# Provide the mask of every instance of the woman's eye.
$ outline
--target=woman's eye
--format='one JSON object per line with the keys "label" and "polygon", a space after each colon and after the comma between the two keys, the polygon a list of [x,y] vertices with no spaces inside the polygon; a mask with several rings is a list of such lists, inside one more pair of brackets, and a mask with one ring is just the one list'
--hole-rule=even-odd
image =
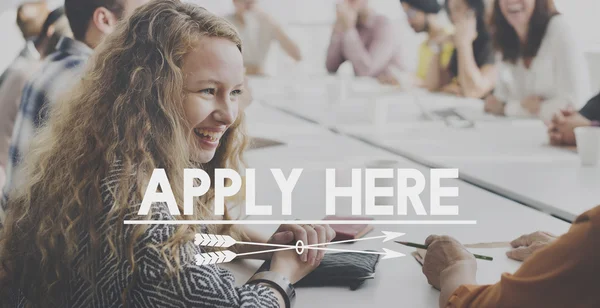
{"label": "woman's eye", "polygon": [[211,88],[206,88],[208,89],[203,89],[199,91],[199,93],[211,95],[214,95],[215,93],[215,89]]}
{"label": "woman's eye", "polygon": [[239,90],[235,90],[231,92],[231,95],[234,96],[238,96],[242,94],[243,92],[242,90],[238,89]]}

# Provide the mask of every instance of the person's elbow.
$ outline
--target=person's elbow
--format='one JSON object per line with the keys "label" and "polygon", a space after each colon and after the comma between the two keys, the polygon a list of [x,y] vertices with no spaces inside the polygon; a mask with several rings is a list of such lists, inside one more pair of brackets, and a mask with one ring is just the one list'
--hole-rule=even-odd
{"label": "person's elbow", "polygon": [[327,59],[325,64],[326,70],[327,68],[328,73],[336,73],[340,65],[339,63],[332,61],[334,60],[328,59]]}
{"label": "person's elbow", "polygon": [[354,67],[355,75],[358,77],[376,77],[377,70],[372,66],[367,64],[355,64]]}
{"label": "person's elbow", "polygon": [[463,95],[468,98],[481,98],[483,97],[491,91],[491,87],[467,87],[463,88]]}
{"label": "person's elbow", "polygon": [[297,62],[301,62],[303,59],[302,53],[298,47],[295,47],[292,51],[290,55],[294,61],[295,60]]}
{"label": "person's elbow", "polygon": [[479,80],[472,80],[468,81],[465,85],[462,85],[462,92],[463,96],[470,98],[482,98],[488,94],[494,89],[495,85],[495,78],[484,78]]}

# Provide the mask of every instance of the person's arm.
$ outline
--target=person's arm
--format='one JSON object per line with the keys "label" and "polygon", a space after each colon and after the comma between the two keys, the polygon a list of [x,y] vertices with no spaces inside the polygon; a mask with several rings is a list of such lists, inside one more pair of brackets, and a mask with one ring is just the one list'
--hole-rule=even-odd
{"label": "person's arm", "polygon": [[[16,119],[21,101],[21,95],[25,86],[25,85],[31,74],[29,70],[21,69],[23,70],[12,70],[6,77],[4,81],[0,86],[0,167],[6,167],[8,163],[8,157],[12,134],[14,129]],[[37,66],[30,65],[31,72],[35,70]],[[4,186],[0,184],[0,189]]]}
{"label": "person's arm", "polygon": [[458,81],[462,89],[462,94],[467,97],[480,98],[490,92],[494,88],[497,73],[495,65],[491,64],[484,65],[480,68],[477,64],[472,44],[462,44],[457,46],[458,68]]}
{"label": "person's arm", "polygon": [[[554,85],[556,96],[552,97],[545,97],[540,106],[538,115],[542,120],[549,121],[556,112],[569,106],[578,107],[588,99],[590,90],[589,75],[582,50],[579,45],[576,37],[565,22],[558,20],[554,23],[551,22],[545,39],[552,40],[552,49],[548,52],[552,52],[554,61],[553,65],[554,69],[553,76],[542,76],[542,78],[551,78],[555,81]],[[562,18],[558,16],[556,18]]]}
{"label": "person's arm", "polygon": [[[465,308],[510,307],[590,307],[600,299],[597,290],[597,280],[600,273],[600,249],[598,249],[597,240],[600,235],[600,207],[595,208],[577,219],[569,232],[558,239],[551,245],[538,251],[529,257],[514,275],[504,274],[498,284],[486,286],[474,286],[464,285],[455,290],[450,298],[439,307]],[[455,288],[455,281],[445,289]],[[465,279],[465,283],[472,283]]]}
{"label": "person's arm", "polygon": [[344,61],[345,61],[342,50],[343,40],[343,31],[340,25],[336,23],[333,30],[329,46],[328,47],[326,61],[326,68],[329,73],[335,73],[339,68]]}
{"label": "person's arm", "polygon": [[442,76],[445,72],[447,75],[447,69],[444,67],[442,67],[441,60],[443,53],[441,49],[442,47],[438,45],[438,49],[431,58],[429,62],[426,66],[428,68],[424,79],[423,84],[426,89],[430,91],[436,91],[441,87],[442,83]]}
{"label": "person's arm", "polygon": [[[129,293],[134,306],[143,306],[149,298],[182,307],[258,307],[275,308],[286,307],[282,296],[278,296],[278,291],[266,285],[246,284],[236,288],[234,277],[230,272],[215,265],[197,265],[195,256],[205,252],[191,241],[182,240],[173,246],[177,251],[168,250],[163,252],[156,248],[164,245],[175,236],[176,230],[174,226],[164,225],[150,227],[141,238],[147,240],[138,244],[136,254],[137,277],[132,278],[137,281],[134,288]],[[172,219],[166,210],[161,210],[153,215],[153,219]],[[172,268],[166,264],[165,256],[169,257]]]}
{"label": "person's arm", "polygon": [[343,46],[343,55],[353,64],[354,70],[357,76],[365,76],[376,77],[377,74],[383,71],[390,62],[394,54],[394,49],[396,42],[394,27],[391,21],[386,18],[381,18],[375,26],[374,37],[368,49],[365,47],[356,28],[350,28],[344,33]]}
{"label": "person's arm", "polygon": [[[514,74],[518,74],[520,70],[515,68],[514,64],[503,63],[499,65],[499,75],[494,93],[497,99],[505,104],[504,110],[504,114],[509,117],[520,117],[522,118],[531,117],[531,114],[522,105],[522,100],[513,98],[516,96],[512,91],[516,85],[508,83],[506,79],[515,80]],[[512,78],[503,78],[502,74],[513,74]]]}
{"label": "person's arm", "polygon": [[274,38],[276,39],[286,54],[296,61],[301,61],[302,57],[301,52],[299,47],[287,34],[280,25],[270,18],[269,17],[269,21],[271,25]]}
{"label": "person's arm", "polygon": [[584,107],[579,111],[581,115],[588,119],[588,120],[595,121],[600,121],[600,93],[588,101]]}

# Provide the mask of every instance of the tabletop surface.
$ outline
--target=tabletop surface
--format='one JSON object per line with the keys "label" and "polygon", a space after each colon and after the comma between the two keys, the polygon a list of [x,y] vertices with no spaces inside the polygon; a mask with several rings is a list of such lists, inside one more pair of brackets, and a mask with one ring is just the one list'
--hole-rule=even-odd
{"label": "tabletop surface", "polygon": [[[376,96],[377,83],[360,80],[351,84],[347,100],[342,103],[332,104],[327,88],[334,78],[315,78],[304,86],[288,89],[287,95],[271,92],[261,98],[269,106],[295,116],[297,120],[311,121],[376,147],[384,149],[424,165],[432,167],[458,168],[462,179],[511,199],[569,221],[596,205],[600,199],[600,191],[594,188],[600,187],[600,167],[582,167],[575,149],[549,146],[545,125],[537,119],[509,119],[490,116],[483,113],[481,101],[464,99],[419,91],[403,91],[386,89]],[[437,118],[435,112],[453,109],[464,118],[472,122],[472,127],[462,127]],[[266,80],[259,80],[256,84],[260,87]],[[364,97],[354,93],[371,93]]]}
{"label": "tabletop surface", "polygon": [[[398,168],[411,168],[419,170],[428,177],[429,168],[395,154],[367,144],[354,138],[334,133],[318,124],[306,122],[286,113],[254,103],[246,112],[251,136],[282,141],[286,144],[249,151],[246,156],[249,167],[256,168],[256,203],[273,205],[274,215],[267,219],[321,219],[325,216],[325,168],[336,168],[340,185],[350,185],[349,175],[352,168],[364,168],[376,160],[384,159],[395,161]],[[459,206],[460,220],[475,220],[477,225],[378,225],[368,236],[378,236],[383,231],[394,231],[406,233],[402,240],[422,242],[431,234],[444,234],[454,236],[463,243],[506,242],[526,233],[543,230],[558,234],[566,232],[570,224],[546,214],[460,180],[450,179],[442,183],[446,186],[455,186],[459,188],[459,197],[444,200],[445,204],[455,204]],[[405,307],[437,307],[439,292],[428,285],[419,265],[409,254],[414,250],[391,242],[383,243],[379,239],[348,244],[337,244],[341,249],[381,251],[385,248],[406,254],[406,257],[379,261],[375,278],[366,282],[361,288],[355,291],[340,287],[297,288],[297,307],[363,307],[370,305],[388,307],[400,298]],[[503,272],[515,272],[520,262],[509,260],[505,255],[506,248],[473,250],[473,252],[495,256],[495,261],[478,261],[478,283],[496,283]],[[281,168],[286,172],[294,168],[302,168],[303,172],[292,195],[292,217],[280,216],[281,195],[278,187],[267,168]],[[225,265],[236,275],[238,285],[243,284],[258,268],[262,262],[246,260]],[[378,220],[404,220],[449,219],[457,217],[419,216],[409,210],[408,216],[374,217]],[[336,207],[338,215],[350,215],[350,201],[340,197]],[[273,233],[277,225],[252,226],[266,235]],[[428,185],[420,196],[424,205],[429,205]],[[266,219],[265,217],[251,217],[250,219]]]}

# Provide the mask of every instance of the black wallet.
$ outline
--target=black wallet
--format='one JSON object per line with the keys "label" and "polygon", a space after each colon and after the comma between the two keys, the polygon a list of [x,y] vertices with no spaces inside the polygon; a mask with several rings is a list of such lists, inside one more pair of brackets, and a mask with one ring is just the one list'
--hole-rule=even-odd
{"label": "black wallet", "polygon": [[[375,278],[375,269],[381,255],[373,254],[367,254],[351,252],[344,252],[342,253],[332,253],[326,254],[320,264],[316,269],[294,285],[296,287],[327,286],[341,286],[348,287],[352,290],[357,290],[366,280]],[[256,273],[270,270],[270,261],[265,261]]]}

